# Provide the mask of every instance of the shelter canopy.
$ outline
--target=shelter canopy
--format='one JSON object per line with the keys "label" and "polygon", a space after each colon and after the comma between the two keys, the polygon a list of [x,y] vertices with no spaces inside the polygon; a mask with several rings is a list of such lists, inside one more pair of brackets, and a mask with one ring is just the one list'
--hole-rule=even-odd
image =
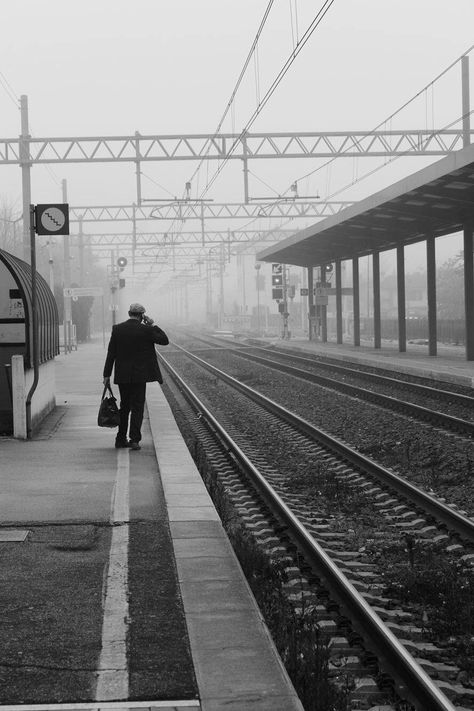
{"label": "shelter canopy", "polygon": [[474,222],[474,143],[409,176],[332,216],[256,254],[257,260],[304,266],[315,266],[334,261],[349,259],[422,241],[431,236],[440,236],[461,231],[465,223]]}
{"label": "shelter canopy", "polygon": [[[0,350],[11,349],[11,354],[8,350],[8,363],[12,354],[24,354],[26,368],[33,368],[33,315],[32,274],[30,265],[14,255],[0,249],[0,323],[3,327],[0,331]],[[38,322],[38,360],[40,364],[52,359],[59,354],[59,324],[57,304],[48,284],[41,275],[37,272],[36,307]],[[9,332],[13,330],[14,335],[13,342],[9,342]],[[0,352],[0,365],[3,358]],[[8,280],[6,274],[10,276]],[[16,285],[16,289],[11,288]]]}

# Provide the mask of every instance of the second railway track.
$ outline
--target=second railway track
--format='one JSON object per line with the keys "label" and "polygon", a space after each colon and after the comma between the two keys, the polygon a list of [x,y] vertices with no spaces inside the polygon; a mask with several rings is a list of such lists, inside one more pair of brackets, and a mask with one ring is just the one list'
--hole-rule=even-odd
{"label": "second railway track", "polygon": [[[345,393],[354,397],[461,434],[470,437],[474,437],[474,397],[466,393],[456,392],[438,387],[393,377],[326,362],[291,352],[240,344],[236,346],[220,343],[219,348],[226,348],[231,352],[240,357],[307,381]],[[195,340],[202,341],[208,345],[215,342],[193,336]],[[361,380],[366,382],[365,386],[358,384]]]}

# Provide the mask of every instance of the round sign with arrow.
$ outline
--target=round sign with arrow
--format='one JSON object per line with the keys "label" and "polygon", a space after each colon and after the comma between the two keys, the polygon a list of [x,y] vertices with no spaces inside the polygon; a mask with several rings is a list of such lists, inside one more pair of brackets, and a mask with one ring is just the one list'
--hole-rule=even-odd
{"label": "round sign with arrow", "polygon": [[38,204],[35,208],[35,232],[39,235],[69,235],[69,213],[68,204],[54,204],[44,205]]}

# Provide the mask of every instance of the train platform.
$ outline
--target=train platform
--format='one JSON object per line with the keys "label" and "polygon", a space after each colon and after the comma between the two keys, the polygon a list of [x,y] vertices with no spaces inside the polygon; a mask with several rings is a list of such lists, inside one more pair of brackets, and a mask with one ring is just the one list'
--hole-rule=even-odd
{"label": "train platform", "polygon": [[0,437],[0,581],[0,639],[0,711],[39,711],[52,709],[140,709],[220,711],[225,708],[240,711],[302,711],[302,707],[281,662],[214,507],[185,444],[159,384],[149,384],[141,450],[114,449],[115,430],[97,427],[105,350],[102,343],[90,342],[56,358],[56,407],[29,441]]}
{"label": "train platform", "polygon": [[311,341],[306,338],[277,339],[273,338],[252,338],[252,343],[258,342],[280,348],[294,349],[307,353],[344,362],[352,362],[430,379],[440,383],[444,382],[474,388],[474,361],[466,361],[464,346],[438,345],[438,356],[428,356],[427,345],[420,343],[409,343],[406,352],[402,353],[397,350],[397,344],[391,341],[382,341],[381,349],[376,349],[368,342],[361,342],[361,346],[355,346],[350,343],[337,344],[333,342]]}

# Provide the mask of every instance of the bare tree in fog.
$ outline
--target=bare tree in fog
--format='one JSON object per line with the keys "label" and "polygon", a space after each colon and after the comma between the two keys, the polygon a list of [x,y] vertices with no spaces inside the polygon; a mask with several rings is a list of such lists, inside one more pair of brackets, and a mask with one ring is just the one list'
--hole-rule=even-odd
{"label": "bare tree in fog", "polygon": [[0,208],[0,248],[16,256],[22,257],[23,248],[22,243],[22,218],[18,216],[12,205],[9,205],[6,201],[2,201]]}
{"label": "bare tree in fog", "polygon": [[447,260],[444,264],[440,265],[437,271],[437,291],[438,313],[441,318],[450,319],[462,319],[464,315],[464,257],[463,252],[459,252],[457,255]]}

